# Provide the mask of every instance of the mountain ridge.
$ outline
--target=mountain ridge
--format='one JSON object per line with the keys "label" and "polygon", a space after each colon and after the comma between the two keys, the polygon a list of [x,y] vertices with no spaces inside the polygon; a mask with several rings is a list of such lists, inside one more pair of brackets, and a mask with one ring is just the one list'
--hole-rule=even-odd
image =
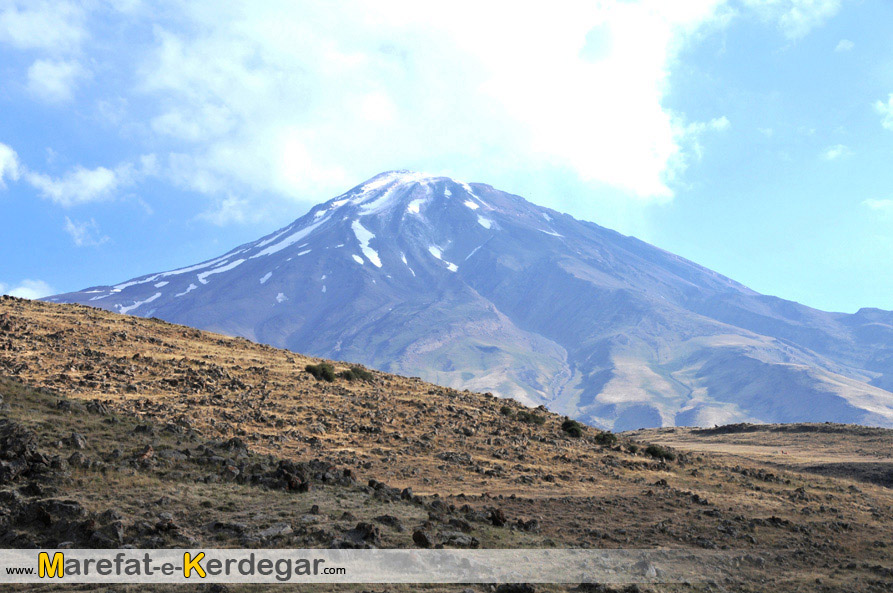
{"label": "mountain ridge", "polygon": [[725,276],[639,240],[536,204],[486,185],[404,171],[384,172],[313,208],[288,226],[206,262],[49,298],[56,302],[77,302],[124,313],[161,318],[323,357],[355,361],[386,371],[420,376],[443,385],[490,392],[549,408],[604,428],[625,429],[677,424],[711,425],[732,422],[838,421],[893,426],[893,318],[889,312],[828,313],[758,293]]}

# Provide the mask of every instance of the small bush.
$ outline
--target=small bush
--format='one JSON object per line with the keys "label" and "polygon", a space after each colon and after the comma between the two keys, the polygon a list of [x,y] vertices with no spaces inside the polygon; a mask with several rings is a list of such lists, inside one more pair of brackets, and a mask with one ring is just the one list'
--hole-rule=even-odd
{"label": "small bush", "polygon": [[503,405],[500,409],[500,413],[505,416],[511,417],[513,415],[513,411],[511,407],[508,405]]}
{"label": "small bush", "polygon": [[532,424],[543,425],[545,422],[545,417],[536,414],[525,410],[521,410],[516,415],[517,419],[523,422]]}
{"label": "small bush", "polygon": [[611,446],[617,443],[617,439],[616,435],[609,431],[602,431],[595,435],[594,439],[596,443],[605,446]]}
{"label": "small bush", "polygon": [[305,370],[318,380],[324,380],[332,383],[335,380],[336,376],[334,369],[329,363],[321,363],[316,365],[310,364],[306,365]]}
{"label": "small bush", "polygon": [[651,444],[646,447],[644,452],[654,458],[669,461],[675,460],[676,456],[673,452],[659,445]]}
{"label": "small bush", "polygon": [[585,428],[582,424],[572,419],[566,418],[562,424],[560,428],[570,436],[574,438],[578,438],[582,436]]}
{"label": "small bush", "polygon": [[340,377],[350,381],[358,380],[359,381],[372,382],[374,378],[373,374],[367,370],[357,366],[352,366],[349,370],[343,371],[339,374]]}
{"label": "small bush", "polygon": [[639,448],[637,444],[630,443],[627,448],[628,448],[629,452],[633,453],[633,454],[637,453]]}

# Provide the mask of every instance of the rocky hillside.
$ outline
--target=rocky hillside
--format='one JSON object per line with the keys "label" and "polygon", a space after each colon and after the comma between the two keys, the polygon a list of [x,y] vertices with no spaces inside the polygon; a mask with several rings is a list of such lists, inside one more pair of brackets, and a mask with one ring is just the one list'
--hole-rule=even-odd
{"label": "rocky hillside", "polygon": [[[655,590],[889,591],[893,576],[893,492],[873,481],[785,466],[747,454],[705,450],[682,436],[673,447],[648,434],[615,435],[572,423],[550,412],[471,392],[462,392],[346,364],[312,359],[243,340],[75,305],[58,305],[5,298],[0,301],[0,364],[2,405],[0,434],[0,543],[6,546],[235,545],[240,546],[555,547],[732,549],[748,556],[738,572],[720,584],[658,586]],[[838,443],[859,437],[853,427],[839,427]],[[890,431],[880,431],[881,441],[859,441],[859,450],[888,442]],[[462,591],[465,587],[431,587],[430,591]],[[568,590],[560,587],[536,587],[536,591]]]}
{"label": "rocky hillside", "polygon": [[850,422],[893,427],[893,313],[866,309],[854,315],[828,313],[757,293],[710,270],[633,238],[537,205],[487,185],[401,171],[382,174],[313,209],[287,227],[207,261],[50,298],[54,302],[76,302],[128,314],[163,319],[318,356],[358,362],[380,370],[421,377],[442,386],[491,392],[532,405],[541,405],[599,427],[621,430],[643,427],[683,425],[709,426],[733,422]]}

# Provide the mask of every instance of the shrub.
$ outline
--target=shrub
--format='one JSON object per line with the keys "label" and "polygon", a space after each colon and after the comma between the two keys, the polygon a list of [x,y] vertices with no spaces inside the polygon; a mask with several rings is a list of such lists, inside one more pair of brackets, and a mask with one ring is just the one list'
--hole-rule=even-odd
{"label": "shrub", "polygon": [[372,382],[374,378],[373,374],[362,367],[354,366],[349,369],[350,370],[342,371],[339,376],[349,381],[353,381],[355,380],[368,382]]}
{"label": "shrub", "polygon": [[572,419],[566,418],[561,425],[561,429],[565,432],[570,436],[574,438],[578,438],[582,436],[585,428],[582,424]]}
{"label": "shrub", "polygon": [[334,369],[331,364],[325,363],[321,363],[316,365],[310,364],[306,365],[305,370],[318,380],[324,380],[332,383],[335,380],[336,376]]}
{"label": "shrub", "polygon": [[659,445],[651,444],[646,447],[644,452],[654,458],[667,461],[675,460],[676,456],[673,452],[666,448]]}
{"label": "shrub", "polygon": [[513,411],[511,407],[508,405],[502,405],[500,409],[500,413],[505,416],[509,416],[509,417],[513,415]]}
{"label": "shrub", "polygon": [[617,443],[617,439],[616,435],[609,431],[602,431],[597,434],[594,438],[596,443],[605,446],[611,446]]}
{"label": "shrub", "polygon": [[527,423],[541,425],[545,423],[545,417],[536,414],[525,410],[522,410],[517,413],[516,417],[520,420]]}
{"label": "shrub", "polygon": [[637,453],[639,448],[637,444],[631,443],[630,443],[627,448],[628,448],[629,452],[633,453],[633,454]]}

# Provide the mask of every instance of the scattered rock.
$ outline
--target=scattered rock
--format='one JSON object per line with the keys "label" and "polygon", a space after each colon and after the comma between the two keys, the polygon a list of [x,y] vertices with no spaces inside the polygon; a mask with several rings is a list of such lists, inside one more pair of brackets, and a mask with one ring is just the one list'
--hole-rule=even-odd
{"label": "scattered rock", "polygon": [[505,584],[499,585],[496,589],[496,593],[535,593],[536,589],[533,585],[524,583],[525,584]]}
{"label": "scattered rock", "polygon": [[375,521],[376,521],[392,528],[399,532],[406,531],[402,523],[398,518],[391,515],[382,515],[375,517]]}
{"label": "scattered rock", "polygon": [[293,528],[287,523],[281,522],[273,525],[259,532],[259,535],[263,538],[272,538],[289,535],[293,533]]}
{"label": "scattered rock", "polygon": [[445,531],[441,533],[441,539],[443,544],[460,548],[478,548],[480,545],[479,541],[475,538],[460,532],[452,531]]}
{"label": "scattered rock", "polygon": [[381,546],[380,532],[377,526],[366,522],[359,522],[355,528],[344,533],[342,538],[336,539],[332,546],[334,548],[373,548]]}
{"label": "scattered rock", "polygon": [[435,543],[432,535],[428,532],[421,530],[415,530],[412,537],[414,543],[419,547],[424,548],[430,548],[434,547]]}
{"label": "scattered rock", "polygon": [[488,518],[493,526],[500,527],[505,526],[508,521],[504,512],[501,508],[493,508],[495,509],[490,509]]}

